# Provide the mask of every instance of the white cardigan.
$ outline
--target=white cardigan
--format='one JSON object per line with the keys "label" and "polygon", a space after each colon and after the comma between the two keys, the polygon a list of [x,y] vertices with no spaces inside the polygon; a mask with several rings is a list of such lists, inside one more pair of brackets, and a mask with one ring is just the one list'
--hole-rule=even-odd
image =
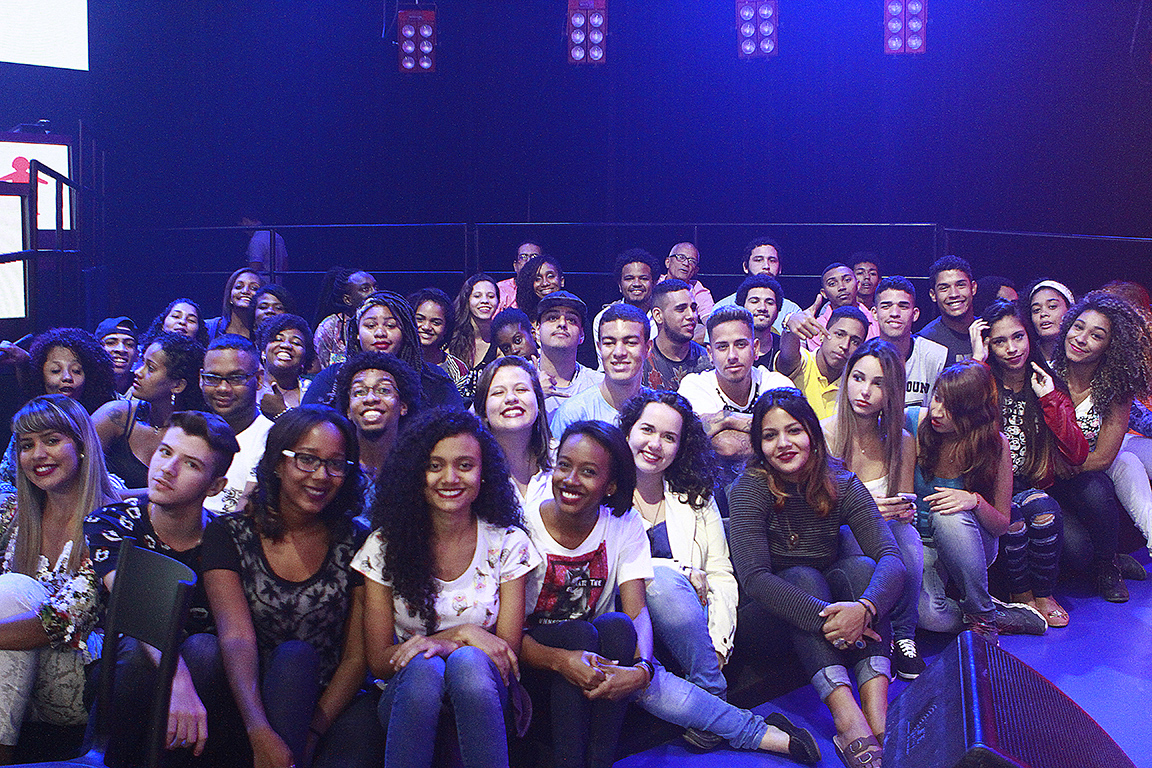
{"label": "white cardigan", "polygon": [[[707,574],[708,592],[708,630],[715,649],[726,661],[733,647],[738,603],[738,588],[719,511],[714,497],[700,510],[695,510],[688,504],[686,495],[671,492],[665,482],[665,514],[672,559],[652,558],[653,566],[664,566],[682,570],[688,567],[702,570]],[[644,519],[645,530],[651,528],[650,522]]]}

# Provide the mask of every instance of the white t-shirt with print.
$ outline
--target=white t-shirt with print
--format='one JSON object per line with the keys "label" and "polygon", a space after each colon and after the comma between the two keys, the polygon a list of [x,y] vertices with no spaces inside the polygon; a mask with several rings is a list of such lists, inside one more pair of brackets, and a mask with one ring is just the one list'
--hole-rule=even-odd
{"label": "white t-shirt with print", "polygon": [[[435,580],[438,591],[434,604],[440,631],[469,623],[491,630],[498,619],[500,585],[524,576],[542,561],[525,530],[515,527],[499,527],[478,520],[476,546],[471,563],[461,576],[451,581]],[[378,529],[371,534],[353,560],[352,566],[368,579],[390,587],[392,582],[383,576],[383,566],[387,543]],[[423,621],[412,612],[404,599],[394,591],[394,629],[400,642],[427,633]]]}
{"label": "white t-shirt with print", "polygon": [[243,508],[242,501],[250,484],[256,484],[256,469],[264,453],[266,437],[274,422],[258,413],[255,420],[245,429],[235,436],[240,449],[234,456],[226,475],[226,486],[222,491],[205,499],[203,506],[210,511],[221,514],[237,511]]}
{"label": "white t-shirt with print", "polygon": [[575,549],[564,548],[546,531],[538,504],[526,508],[524,518],[532,539],[544,560],[527,577],[526,602],[529,624],[550,624],[572,619],[591,620],[614,610],[618,585],[636,579],[651,580],[653,575],[649,543],[639,514],[632,508],[620,517],[613,516],[609,508],[601,506],[596,524],[586,539]]}

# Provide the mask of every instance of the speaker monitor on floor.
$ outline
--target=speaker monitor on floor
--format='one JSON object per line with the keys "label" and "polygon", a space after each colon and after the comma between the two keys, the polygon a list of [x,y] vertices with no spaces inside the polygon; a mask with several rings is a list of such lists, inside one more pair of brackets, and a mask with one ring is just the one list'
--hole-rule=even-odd
{"label": "speaker monitor on floor", "polygon": [[1048,680],[1014,656],[967,630],[958,637],[889,707],[884,760],[886,768],[1132,768],[1133,762],[1092,718]]}

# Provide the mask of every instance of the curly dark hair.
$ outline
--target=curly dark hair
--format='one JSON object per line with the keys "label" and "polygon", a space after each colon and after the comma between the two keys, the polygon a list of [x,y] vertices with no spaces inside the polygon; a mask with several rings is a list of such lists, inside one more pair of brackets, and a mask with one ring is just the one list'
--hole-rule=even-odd
{"label": "curly dark hair", "polygon": [[540,299],[535,292],[534,282],[541,268],[546,264],[550,264],[556,269],[558,278],[563,288],[563,270],[561,265],[555,257],[544,255],[531,258],[515,277],[517,306],[527,314],[530,318],[535,316],[536,306]]}
{"label": "curly dark hair", "polygon": [[[1025,441],[1023,452],[1024,460],[1020,473],[1037,487],[1053,470],[1053,463],[1057,447],[1054,435],[1044,420],[1042,408],[1032,388],[1027,382],[1035,365],[1050,376],[1056,388],[1067,394],[1067,386],[1048,364],[1043,355],[1037,330],[1031,320],[1030,313],[1017,302],[998,298],[989,304],[981,317],[989,326],[984,335],[987,340],[995,323],[1007,318],[1015,319],[1024,328],[1029,346],[1029,352],[1025,363],[1026,373],[1026,382],[1020,393],[1025,402],[1022,427]],[[998,384],[1003,387],[1004,365],[990,349],[987,362]]]}
{"label": "curly dark hair", "polygon": [[343,438],[346,460],[351,463],[340,488],[331,502],[319,513],[319,517],[335,537],[361,511],[362,501],[359,462],[359,445],[354,428],[348,420],[329,407],[320,405],[304,405],[288,410],[276,420],[267,435],[265,449],[256,469],[257,481],[247,507],[247,513],[253,517],[261,534],[275,541],[281,540],[284,534],[283,522],[279,512],[281,480],[276,471],[281,462],[287,460],[281,453],[285,450],[292,450],[314,426],[324,423],[330,423],[339,430]]}
{"label": "curly dark hair", "polygon": [[407,406],[407,413],[400,421],[400,428],[419,411],[422,400],[422,388],[419,373],[404,361],[388,353],[372,351],[353,354],[340,368],[336,383],[333,405],[341,414],[347,415],[350,402],[350,392],[353,379],[360,372],[373,369],[385,371],[391,375],[396,383],[401,402]]}
{"label": "curly dark hair", "polygon": [[197,329],[194,339],[205,348],[209,342],[204,316],[198,303],[186,297],[181,297],[170,302],[164,310],[154,318],[147,330],[140,339],[140,348],[146,348],[164,329],[164,322],[175,306],[179,304],[187,304],[195,309],[197,318]]}
{"label": "curly dark hair", "polygon": [[202,411],[207,409],[199,383],[199,378],[206,349],[196,341],[180,334],[168,331],[162,331],[148,343],[148,347],[156,343],[164,354],[166,362],[165,369],[168,378],[172,380],[183,380],[187,383],[184,390],[174,396],[173,408],[179,411]]}
{"label": "curly dark hair", "polygon": [[1067,379],[1068,367],[1065,345],[1067,335],[1073,324],[1085,311],[1094,310],[1107,317],[1111,325],[1111,334],[1108,346],[1099,361],[1091,381],[1091,394],[1096,407],[1103,413],[1113,402],[1134,397],[1146,397],[1150,394],[1152,373],[1152,336],[1139,311],[1129,302],[1120,296],[1097,289],[1087,294],[1067,311],[1061,324],[1060,339],[1055,351],[1053,367],[1061,377]]}
{"label": "curly dark hair", "polygon": [[53,328],[39,335],[33,340],[30,351],[30,375],[28,379],[31,397],[48,394],[45,389],[44,368],[48,354],[54,347],[63,347],[73,352],[81,364],[84,374],[83,387],[77,399],[90,414],[98,408],[115,397],[113,364],[110,356],[93,334],[78,328]]}
{"label": "curly dark hair", "polygon": [[404,297],[397,293],[386,290],[380,290],[368,296],[357,309],[354,315],[355,322],[347,323],[346,342],[348,356],[363,351],[359,339],[359,326],[361,318],[374,306],[385,306],[397,321],[401,332],[401,342],[394,354],[419,372],[423,369],[423,360],[413,310]]}
{"label": "curly dark hair", "polygon": [[698,416],[684,397],[673,391],[644,389],[624,403],[619,416],[620,427],[626,438],[641,416],[646,406],[651,403],[661,403],[674,409],[683,418],[679,446],[675,457],[663,475],[670,488],[674,492],[686,495],[690,506],[697,510],[706,505],[712,496],[717,477],[717,465],[715,453]]}
{"label": "curly dark hair", "polygon": [[449,352],[463,361],[472,369],[479,361],[475,359],[476,328],[470,312],[470,296],[476,285],[482,282],[488,282],[492,284],[499,299],[499,288],[497,282],[485,273],[478,273],[469,277],[463,284],[454,301],[453,310],[456,322],[448,347]]}
{"label": "curly dark hair", "polygon": [[377,494],[371,509],[373,524],[388,543],[384,559],[383,576],[423,622],[428,634],[434,634],[438,624],[434,601],[438,590],[434,576],[433,523],[426,499],[426,471],[431,453],[440,440],[462,434],[475,436],[481,448],[481,480],[479,494],[470,509],[477,518],[497,527],[522,526],[521,511],[501,449],[495,439],[471,413],[457,409],[437,408],[423,413],[411,421],[401,433],[379,476],[395,479],[377,486]]}
{"label": "curly dark hair", "polygon": [[443,291],[434,287],[427,287],[410,294],[407,299],[414,312],[418,311],[421,304],[430,301],[440,306],[444,316],[444,329],[439,345],[441,349],[445,348],[453,336],[456,326],[456,316],[452,299]]}
{"label": "curly dark hair", "polygon": [[280,333],[288,329],[296,330],[301,334],[305,349],[301,370],[306,371],[316,358],[316,353],[312,329],[304,318],[295,314],[283,313],[267,318],[256,330],[256,343],[258,351],[263,354],[268,344]]}
{"label": "curly dark hair", "polygon": [[603,505],[611,509],[613,516],[620,517],[632,507],[636,481],[636,472],[634,459],[623,432],[615,425],[596,420],[584,420],[574,422],[565,429],[559,443],[557,455],[571,436],[586,436],[596,441],[609,453],[611,464],[611,480],[616,483],[616,492],[603,498]]}

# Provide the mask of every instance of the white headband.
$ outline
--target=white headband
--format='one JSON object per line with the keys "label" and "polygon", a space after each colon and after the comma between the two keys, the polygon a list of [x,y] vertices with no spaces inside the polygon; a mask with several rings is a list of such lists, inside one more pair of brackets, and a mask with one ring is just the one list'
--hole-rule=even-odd
{"label": "white headband", "polygon": [[1036,283],[1033,287],[1029,297],[1030,301],[1040,289],[1047,288],[1055,291],[1065,298],[1069,307],[1075,304],[1074,296],[1071,290],[1063,284],[1054,280],[1047,279]]}

